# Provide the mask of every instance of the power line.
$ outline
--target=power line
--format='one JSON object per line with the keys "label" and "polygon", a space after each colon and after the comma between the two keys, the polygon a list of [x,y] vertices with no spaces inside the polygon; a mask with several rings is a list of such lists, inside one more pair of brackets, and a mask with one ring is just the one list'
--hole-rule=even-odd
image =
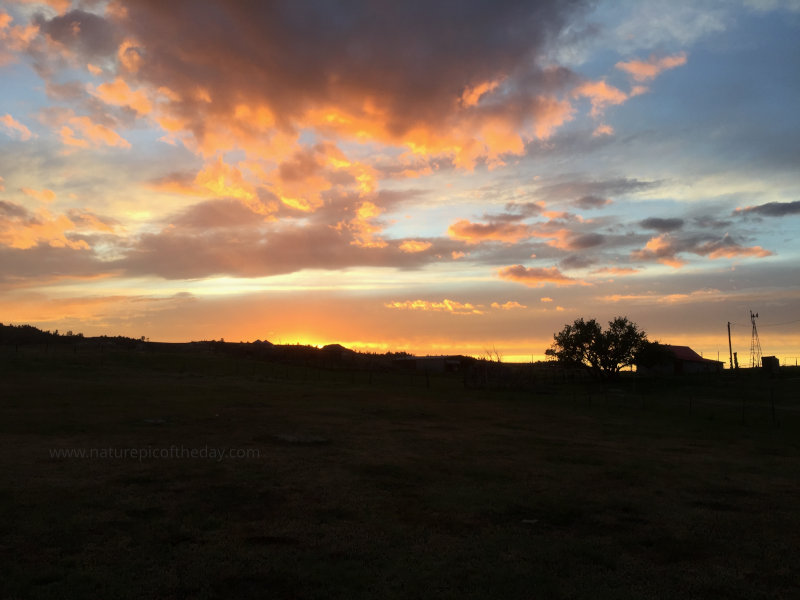
{"label": "power line", "polygon": [[763,324],[762,323],[762,328],[765,327],[780,326],[795,323],[800,322],[800,319],[796,319],[794,320],[781,323]]}
{"label": "power line", "polygon": [[[765,327],[781,326],[794,323],[800,322],[800,319],[795,319],[795,320],[778,323],[762,324],[762,328]],[[733,322],[730,322],[732,326],[740,327],[744,327],[751,328],[751,324],[745,324]]]}

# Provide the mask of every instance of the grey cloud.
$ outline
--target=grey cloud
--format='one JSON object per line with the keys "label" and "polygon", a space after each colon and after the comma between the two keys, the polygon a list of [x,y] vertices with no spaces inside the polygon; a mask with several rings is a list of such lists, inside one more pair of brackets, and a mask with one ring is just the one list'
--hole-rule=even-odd
{"label": "grey cloud", "polygon": [[719,229],[723,229],[731,225],[733,221],[719,219],[709,216],[702,216],[694,218],[692,221],[695,225],[702,228]]}
{"label": "grey cloud", "polygon": [[573,204],[576,206],[587,210],[600,208],[612,203],[610,199],[595,195],[586,195],[574,201]]}
{"label": "grey cloud", "polygon": [[0,271],[0,282],[5,282],[54,276],[61,276],[82,277],[95,275],[111,271],[108,264],[99,260],[94,252],[90,250],[53,247],[45,243],[41,243],[36,246],[25,249],[12,248],[0,245],[0,264],[4,265]]}
{"label": "grey cloud", "polygon": [[679,218],[662,218],[652,217],[643,220],[639,223],[642,227],[662,232],[674,231],[682,228],[684,224],[684,220]]}
{"label": "grey cloud", "polygon": [[565,269],[581,269],[597,264],[597,261],[592,257],[584,255],[571,255],[559,261],[559,266]]}
{"label": "grey cloud", "polygon": [[166,229],[162,232],[140,236],[125,257],[114,263],[115,267],[122,269],[129,275],[156,275],[169,279],[197,278],[218,275],[252,277],[284,274],[310,268],[331,269],[360,266],[391,267],[403,269],[415,269],[431,262],[450,259],[450,252],[464,248],[462,244],[446,240],[428,239],[434,246],[423,252],[411,253],[400,251],[399,246],[402,240],[388,240],[385,247],[364,248],[351,244],[352,237],[325,224],[311,224],[274,230],[257,228],[233,229],[216,228],[200,233],[192,229]]}
{"label": "grey cloud", "polygon": [[747,246],[734,236],[726,234],[721,237],[706,235],[693,235],[681,237],[674,237],[667,234],[663,235],[661,244],[655,250],[645,248],[633,251],[630,256],[635,260],[680,260],[678,255],[682,253],[692,253],[699,256],[708,256],[712,258],[731,258],[745,256],[764,257],[772,255],[770,251],[758,246]]}
{"label": "grey cloud", "polygon": [[71,81],[64,83],[59,83],[49,80],[45,80],[45,90],[49,98],[60,101],[72,101],[85,99],[87,95],[84,83],[77,81]]}
{"label": "grey cloud", "polygon": [[173,171],[161,176],[151,179],[148,183],[156,187],[167,184],[177,184],[180,186],[191,187],[194,183],[196,176],[196,172],[190,171]]}
{"label": "grey cloud", "polygon": [[48,20],[42,14],[37,14],[34,18],[34,22],[40,29],[54,40],[61,43],[86,57],[108,56],[115,52],[119,42],[117,34],[112,24],[104,18],[95,14],[81,10],[74,10]]}
{"label": "grey cloud", "polygon": [[3,216],[13,218],[25,218],[29,216],[28,210],[23,206],[13,203],[0,200],[0,216]]}
{"label": "grey cloud", "polygon": [[531,202],[529,203],[509,203],[505,205],[505,212],[501,213],[487,213],[480,217],[484,220],[494,222],[513,222],[540,215],[542,212],[542,206],[536,203]]}
{"label": "grey cloud", "polygon": [[746,247],[739,241],[732,236],[725,234],[722,238],[709,241],[705,243],[697,245],[689,250],[700,256],[713,255],[718,253],[724,256],[750,255],[761,256],[767,256],[773,253],[758,247]]}
{"label": "grey cloud", "polygon": [[284,181],[299,181],[320,173],[325,168],[321,161],[324,157],[326,148],[322,143],[318,145],[295,152],[291,158],[281,163],[278,170],[280,178]]}
{"label": "grey cloud", "polygon": [[117,219],[97,214],[86,210],[70,209],[66,212],[69,219],[79,227],[95,228],[98,223],[105,225],[112,229],[121,223]]}
{"label": "grey cloud", "polygon": [[228,227],[247,226],[263,222],[264,217],[252,211],[237,200],[225,199],[216,199],[198,203],[189,207],[184,211],[170,220],[172,224],[181,228],[206,230],[216,228]]}
{"label": "grey cloud", "polygon": [[562,89],[573,77],[566,69],[547,69],[538,62],[544,49],[588,2],[543,0],[533,3],[521,0],[498,3],[487,0],[426,2],[358,3],[303,2],[265,3],[166,2],[145,0],[127,4],[127,16],[119,23],[146,48],[138,75],[156,85],[166,85],[179,93],[203,86],[211,91],[212,105],[205,106],[186,100],[182,107],[188,116],[196,112],[226,114],[244,96],[260,97],[287,126],[310,106],[331,103],[362,109],[365,96],[373,99],[385,113],[385,128],[397,136],[422,123],[437,125],[447,118],[465,88],[496,78],[498,73],[507,74],[505,95],[497,100],[499,104],[471,108],[474,112],[499,110],[525,120],[537,109],[541,93]]}
{"label": "grey cloud", "polygon": [[754,215],[770,217],[780,217],[800,214],[800,200],[789,202],[771,202],[755,206],[736,209],[732,214],[735,215]]}
{"label": "grey cloud", "polygon": [[581,250],[597,246],[603,244],[606,238],[601,234],[589,233],[587,234],[577,235],[570,238],[569,241],[570,248],[576,250]]}
{"label": "grey cloud", "polygon": [[587,197],[598,197],[619,196],[651,189],[658,186],[660,182],[652,181],[643,181],[633,178],[615,178],[603,180],[569,180],[545,185],[538,188],[537,193],[547,200],[570,200],[583,199]]}

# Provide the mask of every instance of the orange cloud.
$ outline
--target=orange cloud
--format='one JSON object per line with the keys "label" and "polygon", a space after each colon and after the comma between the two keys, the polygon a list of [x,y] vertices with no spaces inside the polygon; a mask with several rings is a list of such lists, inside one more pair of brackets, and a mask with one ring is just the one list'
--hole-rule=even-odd
{"label": "orange cloud", "polygon": [[367,164],[350,159],[333,143],[322,143],[297,150],[291,157],[280,162],[276,171],[264,172],[259,165],[255,164],[253,169],[270,188],[289,207],[306,212],[313,212],[325,203],[323,194],[336,188],[352,191],[363,197],[373,192],[377,186],[375,170]]}
{"label": "orange cloud", "polygon": [[385,307],[393,309],[421,311],[445,312],[458,315],[473,314],[485,314],[479,307],[469,303],[463,303],[447,299],[440,302],[433,302],[422,300],[416,300],[396,301],[385,303]]}
{"label": "orange cloud", "polygon": [[365,248],[382,248],[388,245],[383,239],[376,235],[382,231],[382,226],[378,225],[374,221],[382,212],[380,208],[370,201],[363,201],[356,211],[355,217],[347,223],[339,223],[338,228],[348,228],[353,234],[354,239],[350,243],[353,245]]}
{"label": "orange cloud", "polygon": [[635,294],[618,294],[603,296],[596,299],[604,302],[618,303],[621,302],[634,302],[650,304],[682,304],[697,301],[704,302],[715,301],[723,299],[722,293],[717,289],[706,289],[702,290],[696,290],[689,293],[681,293],[661,295],[655,293]]}
{"label": "orange cloud", "polygon": [[674,268],[679,268],[685,265],[686,261],[676,257],[677,249],[672,238],[667,233],[650,238],[642,250],[635,251],[631,253],[631,257],[637,260],[656,260],[661,263]]}
{"label": "orange cloud", "polygon": [[415,240],[405,240],[400,244],[399,249],[404,252],[411,253],[421,252],[427,250],[432,246],[432,242],[426,242]]}
{"label": "orange cloud", "polygon": [[120,64],[124,69],[131,73],[137,73],[141,65],[142,59],[141,51],[139,46],[133,39],[125,39],[120,45],[117,52],[117,56]]}
{"label": "orange cloud", "polygon": [[[413,155],[428,157],[450,157],[456,167],[471,170],[480,159],[486,159],[490,166],[501,165],[503,155],[523,155],[526,141],[534,138],[545,139],[557,128],[572,117],[573,108],[568,101],[545,95],[532,99],[526,113],[521,110],[483,111],[473,107],[456,108],[447,118],[429,122],[419,121],[409,128],[397,133],[386,126],[392,117],[368,98],[359,105],[348,104],[312,106],[291,120],[294,130],[316,130],[329,139],[342,138],[360,142],[370,141],[406,147]],[[277,128],[273,109],[262,103],[256,111],[250,104],[240,103],[229,113],[196,120],[203,125],[196,127],[167,105],[157,120],[164,128],[173,131],[184,127],[191,135],[182,139],[187,145],[207,155],[221,150],[244,149],[254,156],[279,158],[290,153],[297,140]],[[416,176],[432,172],[428,165],[420,169],[407,169],[403,176]]]}
{"label": "orange cloud", "polygon": [[[147,183],[147,187],[158,192],[183,196],[227,198],[236,200],[251,211],[262,216],[266,220],[274,219],[273,215],[278,208],[277,200],[263,200],[259,197],[255,183],[248,181],[238,167],[225,163],[221,155],[215,161],[207,163],[204,168],[195,174],[188,172],[173,172]],[[290,199],[284,199],[284,203],[288,203]]]}
{"label": "orange cloud", "polygon": [[760,246],[745,247],[735,246],[727,246],[711,251],[707,256],[712,259],[725,258],[733,258],[743,256],[752,256],[761,258],[773,255],[771,251],[765,249]]}
{"label": "orange cloud", "polygon": [[540,238],[548,239],[547,244],[552,247],[564,250],[571,250],[569,239],[573,234],[570,230],[561,228],[553,231],[538,231],[533,233],[534,236]]}
{"label": "orange cloud", "polygon": [[592,107],[591,114],[594,117],[599,117],[608,105],[618,105],[623,103],[629,98],[626,94],[617,88],[609,85],[603,80],[600,81],[586,82],[575,88],[571,94],[575,97],[585,97],[589,99]]}
{"label": "orange cloud", "polygon": [[452,224],[448,229],[449,238],[465,241],[470,244],[476,244],[485,241],[500,241],[506,243],[514,243],[522,239],[529,238],[531,234],[529,225],[514,223],[475,223],[462,219]]}
{"label": "orange cloud", "polygon": [[[265,215],[271,215],[279,209],[279,203],[292,210],[308,213],[314,212],[325,203],[325,193],[336,190],[364,197],[370,196],[376,187],[377,174],[369,165],[349,159],[333,144],[324,143],[300,149],[278,164],[277,168],[269,169],[262,160],[243,160],[235,165],[226,164],[221,154],[207,164],[193,179],[189,173],[172,173],[150,182],[148,186],[162,192],[190,195],[226,197],[239,199],[253,211]],[[364,231],[362,222],[358,231]]]}
{"label": "orange cloud", "polygon": [[[486,314],[486,307],[481,304],[464,303],[448,299],[445,299],[440,302],[423,300],[420,299],[416,300],[394,301],[385,303],[384,306],[391,309],[415,311],[430,312],[443,312],[458,315],[481,315]],[[508,301],[504,303],[494,302],[490,304],[491,309],[505,311],[528,308],[528,307],[515,301]]]}
{"label": "orange cloud", "polygon": [[504,310],[523,309],[528,307],[515,301],[508,301],[502,304],[494,301],[491,305],[492,308]]}
{"label": "orange cloud", "polygon": [[634,80],[638,82],[646,82],[652,80],[665,70],[672,69],[687,63],[687,55],[684,51],[675,55],[659,58],[653,55],[647,61],[634,60],[627,62],[618,62],[615,66],[631,75]]}
{"label": "orange cloud", "polygon": [[62,142],[66,145],[80,148],[99,147],[104,145],[112,147],[130,148],[130,143],[113,130],[101,124],[95,123],[87,116],[72,116],[67,119],[68,125],[63,125],[59,131]]}
{"label": "orange cloud", "polygon": [[65,234],[75,229],[75,224],[65,215],[54,216],[46,210],[42,209],[33,214],[29,214],[21,208],[20,213],[9,217],[0,215],[0,245],[18,249],[27,249],[43,243],[55,248],[89,249],[88,244],[83,240],[71,240]]}
{"label": "orange cloud", "polygon": [[25,141],[29,140],[33,135],[30,130],[26,126],[15,119],[9,114],[0,117],[0,123],[9,135],[13,134],[18,135],[20,140]]}
{"label": "orange cloud", "polygon": [[566,100],[560,100],[551,96],[539,97],[537,100],[537,118],[534,124],[533,130],[536,138],[541,139],[546,139],[550,137],[556,129],[573,118],[574,108],[571,103]]}
{"label": "orange cloud", "polygon": [[550,136],[555,129],[572,117],[573,108],[569,102],[549,96],[540,96],[531,100],[527,116],[516,110],[479,110],[474,106],[464,106],[462,98],[443,119],[432,121],[417,121],[409,128],[398,133],[386,127],[392,117],[368,99],[359,106],[323,106],[310,109],[295,121],[297,128],[313,128],[326,134],[358,141],[372,140],[386,144],[406,146],[414,155],[430,157],[450,157],[457,168],[472,170],[479,159],[486,159],[490,165],[502,164],[501,157],[506,154],[523,155],[526,141],[535,138],[543,139]]}
{"label": "orange cloud", "polygon": [[240,170],[223,162],[222,156],[218,156],[215,162],[207,164],[205,168],[198,173],[195,179],[195,183],[198,187],[208,189],[214,196],[235,198],[246,202],[256,199],[255,187],[245,180]]}
{"label": "orange cloud", "polygon": [[24,194],[38,200],[42,202],[49,203],[56,199],[56,193],[51,190],[47,189],[37,190],[25,187],[19,189]]}
{"label": "orange cloud", "polygon": [[666,256],[658,259],[658,262],[663,264],[677,269],[683,267],[686,263],[686,261],[675,256]]}
{"label": "orange cloud", "polygon": [[527,268],[522,265],[516,265],[501,268],[498,272],[499,278],[522,283],[529,287],[539,287],[548,283],[553,283],[559,286],[566,285],[589,285],[585,283],[566,276],[559,271],[557,267],[543,268]]}
{"label": "orange cloud", "polygon": [[533,231],[530,235],[547,240],[547,245],[562,250],[571,251],[584,250],[602,244],[605,238],[602,234],[589,233],[585,234],[576,233],[564,228],[553,230]]}
{"label": "orange cloud", "polygon": [[619,267],[604,267],[592,271],[591,274],[604,274],[620,276],[632,275],[639,272],[640,270],[635,268]]}
{"label": "orange cloud", "polygon": [[671,250],[672,244],[668,234],[663,234],[652,238],[645,244],[645,250],[655,253]]}
{"label": "orange cloud", "polygon": [[130,107],[141,115],[148,115],[152,110],[152,105],[146,94],[141,90],[133,91],[121,77],[117,77],[113,82],[101,84],[95,89],[91,85],[87,87],[89,93],[96,97],[107,104],[115,106]]}
{"label": "orange cloud", "polygon": [[497,88],[500,83],[500,80],[495,80],[493,81],[486,81],[474,86],[468,87],[465,89],[461,97],[461,102],[463,106],[468,107],[476,106],[484,95],[490,93]]}
{"label": "orange cloud", "polygon": [[592,136],[597,137],[609,135],[614,135],[614,128],[606,124],[601,124],[593,131]]}
{"label": "orange cloud", "polygon": [[102,218],[95,214],[89,211],[73,209],[68,212],[69,218],[74,224],[76,229],[83,229],[93,231],[98,231],[112,233],[116,231],[118,223],[112,219]]}
{"label": "orange cloud", "polygon": [[[25,293],[12,300],[0,299],[0,307],[5,315],[11,313],[13,320],[29,323],[37,323],[43,328],[54,322],[59,329],[66,329],[67,324],[74,330],[90,335],[104,334],[110,330],[134,337],[150,331],[152,320],[164,320],[155,328],[163,336],[164,326],[169,321],[176,322],[175,315],[182,313],[197,300],[190,294],[175,294],[171,296],[125,295],[67,296],[51,295],[47,296],[37,293]],[[114,276],[113,272],[78,278],[88,280]],[[141,321],[132,327],[131,321]],[[169,316],[158,316],[166,312]]]}
{"label": "orange cloud", "polygon": [[690,252],[699,256],[705,256],[711,259],[744,257],[751,256],[760,258],[771,256],[772,252],[759,246],[741,246],[733,237],[726,234],[720,239],[700,242],[693,240],[682,240],[674,238],[667,234],[663,234],[650,239],[642,250],[635,251],[631,254],[632,258],[642,260],[657,260],[662,263],[676,268],[684,265],[685,261],[677,257],[678,252]]}
{"label": "orange cloud", "polygon": [[25,50],[40,31],[37,25],[20,26],[10,26],[13,19],[10,14],[4,12],[0,12],[0,66],[12,63],[17,59],[16,54]]}

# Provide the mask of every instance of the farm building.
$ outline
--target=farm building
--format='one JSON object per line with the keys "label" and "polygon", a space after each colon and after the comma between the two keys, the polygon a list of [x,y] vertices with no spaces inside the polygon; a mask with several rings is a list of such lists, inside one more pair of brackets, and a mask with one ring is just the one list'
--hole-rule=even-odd
{"label": "farm building", "polygon": [[448,356],[432,356],[418,357],[416,356],[397,358],[392,361],[395,367],[402,370],[422,371],[434,373],[451,372],[458,372],[462,370],[465,365],[475,361],[469,357],[457,355],[450,355]]}
{"label": "farm building", "polygon": [[672,356],[658,364],[648,367],[637,365],[637,370],[642,373],[649,374],[680,374],[703,373],[715,373],[721,371],[723,367],[723,362],[704,358],[687,346],[666,345],[666,343],[663,347]]}

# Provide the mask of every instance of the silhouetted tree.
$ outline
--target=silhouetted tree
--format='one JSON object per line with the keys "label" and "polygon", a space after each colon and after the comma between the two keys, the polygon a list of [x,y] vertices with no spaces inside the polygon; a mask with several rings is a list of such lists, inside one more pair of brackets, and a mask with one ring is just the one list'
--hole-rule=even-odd
{"label": "silhouetted tree", "polygon": [[634,364],[637,354],[647,341],[645,332],[640,330],[636,324],[623,317],[617,317],[609,322],[609,328],[605,332],[594,318],[585,322],[583,318],[575,320],[573,324],[567,324],[562,331],[554,334],[554,344],[546,351],[546,355],[556,358],[559,362],[573,366],[585,367],[591,375],[599,379],[615,378],[623,367]]}

